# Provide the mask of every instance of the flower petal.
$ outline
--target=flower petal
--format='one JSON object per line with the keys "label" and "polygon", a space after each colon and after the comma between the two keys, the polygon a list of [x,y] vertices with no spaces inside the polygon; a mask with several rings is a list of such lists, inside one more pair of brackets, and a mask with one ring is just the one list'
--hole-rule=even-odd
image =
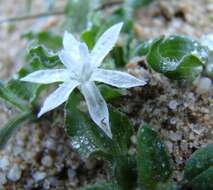
{"label": "flower petal", "polygon": [[105,101],[100,93],[98,89],[93,82],[88,82],[82,85],[81,86],[81,91],[84,96],[88,107],[89,113],[92,119],[110,138],[112,138],[112,135],[109,124],[109,114],[106,102]]}
{"label": "flower petal", "polygon": [[79,82],[74,80],[70,80],[62,84],[51,94],[47,97],[38,115],[38,117],[39,117],[45,113],[57,107],[65,102],[69,97],[69,96],[75,87],[76,87],[80,84]]}
{"label": "flower petal", "polygon": [[79,46],[80,55],[81,59],[81,62],[83,66],[82,67],[82,71],[81,75],[83,79],[84,78],[85,80],[89,79],[90,76],[92,72],[92,70],[90,62],[90,56],[88,48],[86,44],[85,43],[81,43]]}
{"label": "flower petal", "polygon": [[70,33],[66,31],[65,31],[63,39],[63,46],[65,50],[75,55],[75,54],[79,52],[78,49],[79,43],[80,42],[76,40],[74,36]]}
{"label": "flower petal", "polygon": [[62,51],[59,51],[58,55],[61,61],[67,69],[69,69],[71,75],[73,74],[74,77],[76,77],[76,75],[80,73],[82,66],[82,64],[80,64],[80,61],[74,58],[69,52],[65,50],[60,50]]}
{"label": "flower petal", "polygon": [[20,79],[22,81],[30,82],[35,83],[48,84],[56,82],[62,82],[68,79],[69,75],[69,73],[64,69],[49,69],[45,70],[39,70],[32,73]]}
{"label": "flower petal", "polygon": [[97,81],[105,83],[119,88],[129,88],[138,86],[142,86],[146,84],[146,82],[143,78],[143,80],[140,80],[133,76],[127,73],[119,71],[115,71],[102,69],[96,69],[92,75],[90,80],[93,81]]}
{"label": "flower petal", "polygon": [[104,33],[98,40],[93,49],[91,53],[91,64],[97,67],[100,66],[101,63],[105,57],[111,50],[116,43],[117,40],[119,36],[119,34],[123,25],[123,23],[119,23],[115,25],[114,25],[111,27],[106,31]]}

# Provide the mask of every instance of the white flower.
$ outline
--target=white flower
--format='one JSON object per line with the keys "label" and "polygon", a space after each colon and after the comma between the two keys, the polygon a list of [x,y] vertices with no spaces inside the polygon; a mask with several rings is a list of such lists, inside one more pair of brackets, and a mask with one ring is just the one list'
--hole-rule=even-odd
{"label": "white flower", "polygon": [[78,87],[85,99],[88,107],[89,113],[93,121],[111,138],[112,136],[109,124],[109,115],[107,105],[95,84],[95,81],[102,82],[116,87],[127,88],[144,85],[147,83],[143,80],[140,80],[126,73],[118,71],[108,70],[98,68],[107,54],[111,51],[117,40],[123,23],[118,23],[107,30],[98,40],[91,52],[90,53],[85,43],[77,41],[72,34],[65,32],[63,39],[63,49],[57,54],[65,67],[64,69],[41,70],[31,73],[20,80],[35,83],[47,84],[57,82],[63,82],[52,94],[47,97],[38,115],[38,117],[64,103],[75,88]]}

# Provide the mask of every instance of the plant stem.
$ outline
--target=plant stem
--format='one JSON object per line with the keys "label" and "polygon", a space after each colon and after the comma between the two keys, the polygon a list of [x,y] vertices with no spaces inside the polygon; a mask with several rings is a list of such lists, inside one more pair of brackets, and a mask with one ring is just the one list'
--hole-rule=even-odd
{"label": "plant stem", "polygon": [[4,19],[0,20],[0,24],[6,23],[8,22],[12,22],[21,21],[33,19],[38,18],[51,16],[56,15],[63,15],[64,13],[64,11],[59,11],[55,12],[51,12],[41,13],[30,15],[26,15],[14,17]]}
{"label": "plant stem", "polygon": [[98,10],[102,10],[112,6],[119,5],[123,3],[123,1],[111,1],[113,2],[108,2],[104,3],[95,9]]}

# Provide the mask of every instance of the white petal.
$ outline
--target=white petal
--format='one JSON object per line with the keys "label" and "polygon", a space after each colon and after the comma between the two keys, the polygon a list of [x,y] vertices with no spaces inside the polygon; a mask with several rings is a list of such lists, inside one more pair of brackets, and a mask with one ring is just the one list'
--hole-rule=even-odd
{"label": "white petal", "polygon": [[62,82],[68,79],[69,75],[69,73],[64,69],[49,69],[45,70],[42,70],[36,71],[20,79],[22,81],[30,82],[35,83],[47,84],[57,82]]}
{"label": "white petal", "polygon": [[70,81],[68,81],[62,84],[51,94],[47,97],[38,115],[38,117],[39,117],[45,113],[57,107],[65,102],[69,97],[69,96],[73,90],[73,89],[79,85],[79,82],[72,80]]}
{"label": "white petal", "polygon": [[91,64],[97,67],[100,66],[101,63],[107,54],[111,51],[113,47],[116,43],[117,39],[118,41],[119,34],[123,25],[123,23],[119,23],[115,25],[114,25],[111,27],[106,31],[104,33],[98,40],[93,49],[91,53]]}
{"label": "white petal", "polygon": [[63,39],[63,46],[65,50],[74,54],[77,52],[78,52],[79,41],[76,40],[74,36],[70,33],[66,31],[65,31]]}
{"label": "white petal", "polygon": [[81,56],[81,60],[83,67],[82,65],[82,70],[81,77],[85,79],[86,80],[88,80],[89,76],[90,77],[92,70],[90,62],[90,56],[88,48],[85,43],[81,43],[79,46],[80,56]]}
{"label": "white petal", "polygon": [[93,82],[88,82],[82,85],[81,86],[81,91],[85,98],[88,108],[90,115],[92,119],[110,138],[112,138],[112,134],[109,125],[109,114],[106,102],[105,101],[97,88]]}
{"label": "white petal", "polygon": [[80,61],[74,58],[69,52],[65,50],[61,50],[58,54],[59,57],[61,61],[64,65],[66,68],[70,70],[70,74],[72,75],[73,74],[74,76],[79,73],[80,73],[82,66],[82,64],[80,64]]}
{"label": "white petal", "polygon": [[86,62],[90,63],[89,62],[89,51],[87,45],[84,43],[80,43],[79,48],[79,49],[81,60],[83,63]]}
{"label": "white petal", "polygon": [[105,83],[119,88],[129,88],[138,86],[142,86],[146,84],[145,80],[140,80],[129,74],[124,72],[119,71],[115,71],[102,69],[96,69],[92,75],[90,80],[93,81],[97,81]]}

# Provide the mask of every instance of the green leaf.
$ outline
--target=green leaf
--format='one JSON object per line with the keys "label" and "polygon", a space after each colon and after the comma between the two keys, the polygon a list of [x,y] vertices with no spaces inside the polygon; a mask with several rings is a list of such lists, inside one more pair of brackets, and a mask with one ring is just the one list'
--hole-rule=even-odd
{"label": "green leaf", "polygon": [[62,47],[62,37],[49,30],[50,31],[42,31],[37,33],[33,32],[29,32],[22,35],[22,38],[25,38],[29,40],[33,40],[34,45],[40,46],[38,45],[43,45],[49,49],[54,50],[56,51]]}
{"label": "green leaf", "polygon": [[204,148],[202,148],[193,153],[187,162],[184,171],[184,176],[189,182],[190,186],[194,187],[195,190],[200,189],[198,190],[202,189],[204,190],[206,186],[206,189],[212,189],[213,187],[213,182],[212,184],[213,178],[213,144],[209,144],[211,145],[208,145]]}
{"label": "green leaf", "polygon": [[109,160],[112,158],[112,155],[123,155],[127,153],[131,135],[132,135],[132,127],[127,117],[114,109],[110,109],[110,124],[113,136],[113,139],[108,138],[98,126],[97,127],[88,116],[77,108],[78,104],[80,101],[79,97],[73,93],[67,103],[65,109],[65,129],[70,139],[74,149],[79,152],[79,154],[86,158],[90,156],[96,155],[103,156]]}
{"label": "green leaf", "polygon": [[100,27],[99,27],[95,25],[94,25],[82,33],[80,37],[82,41],[84,41],[87,45],[90,50],[92,49],[95,44],[97,37],[98,34],[100,30]]}
{"label": "green leaf", "polygon": [[104,183],[103,183],[92,185],[86,186],[88,187],[81,188],[81,190],[119,190],[118,186],[115,184],[108,182],[109,183],[106,182]]}
{"label": "green leaf", "polygon": [[7,88],[11,91],[17,96],[22,99],[23,99],[29,103],[33,102],[36,98],[41,87],[41,85],[39,84],[34,84],[20,81],[20,79],[30,73],[40,69],[44,67],[37,61],[33,60],[28,64],[27,64],[21,68],[17,74],[16,79],[13,79],[9,80],[6,86],[6,88]]}
{"label": "green leaf", "polygon": [[165,74],[166,76],[172,79],[195,79],[203,70],[203,66],[201,62],[200,63],[200,59],[193,55],[189,55],[185,57],[184,57],[181,62],[177,67],[175,71],[169,71],[166,73]]}
{"label": "green leaf", "polygon": [[213,166],[211,166],[211,167],[204,171],[199,175],[194,178],[190,183],[190,187],[194,190],[208,190],[213,189]]}
{"label": "green leaf", "polygon": [[61,66],[62,64],[56,53],[54,53],[48,49],[46,47],[42,45],[43,46],[36,46],[32,48],[29,50],[29,54],[33,60],[33,61],[37,63],[33,65],[34,70],[36,66],[37,65],[41,69],[42,67],[51,68],[58,66]]}
{"label": "green leaf", "polygon": [[116,150],[116,154],[121,155],[125,155],[128,151],[130,143],[130,139],[133,134],[133,127],[131,123],[126,115],[118,111],[114,108],[110,108],[109,110],[110,118],[110,125],[113,137],[112,139],[114,148]]}
{"label": "green leaf", "polygon": [[139,129],[137,137],[137,166],[138,170],[139,182],[142,186],[149,190],[154,190],[156,187],[158,183],[164,183],[168,181],[171,175],[172,171],[171,163],[170,158],[165,147],[165,146],[160,139],[157,133],[150,128],[147,124],[142,124],[140,128]]}
{"label": "green leaf", "polygon": [[25,110],[27,107],[27,102],[26,102],[22,99],[20,98],[10,90],[3,85],[4,84],[0,82],[0,98],[1,98],[8,103],[14,106],[20,110]]}
{"label": "green leaf", "polygon": [[203,70],[204,63],[205,63],[208,57],[208,52],[207,48],[202,47],[199,43],[187,37],[181,36],[171,36],[167,38],[163,37],[160,37],[154,40],[153,41],[149,50],[148,54],[146,58],[147,62],[151,68],[160,73],[162,73],[168,77],[174,79],[185,79],[192,80],[196,78]]}
{"label": "green leaf", "polygon": [[170,182],[162,183],[157,184],[156,190],[177,190],[177,186],[173,183],[169,181]]}
{"label": "green leaf", "polygon": [[121,188],[123,190],[134,190],[136,185],[137,179],[136,164],[135,159],[131,158],[132,157],[125,155],[121,155],[123,156],[117,156],[114,162],[114,176],[118,184]]}
{"label": "green leaf", "polygon": [[16,79],[12,79],[8,81],[6,87],[18,97],[30,103],[34,102],[38,96],[38,95],[41,90],[45,85],[29,83],[20,81],[20,79],[28,74],[41,69],[50,68],[51,68],[62,65],[57,55],[51,52],[46,48],[43,46],[39,46],[29,49],[30,59],[28,58],[29,63],[23,66],[18,72],[16,76]]}
{"label": "green leaf", "polygon": [[114,47],[112,52],[111,53],[113,59],[114,59],[116,66],[120,67],[124,67],[127,63],[128,61],[126,55],[125,57],[125,53],[124,50],[122,46],[118,46]]}
{"label": "green leaf", "polygon": [[30,118],[31,118],[32,113],[30,112],[24,112],[20,114],[16,116],[15,116],[8,121],[4,127],[0,129],[0,149],[3,149],[5,145],[10,138],[14,132],[16,130],[17,130],[21,123],[25,121]]}
{"label": "green leaf", "polygon": [[101,84],[102,85],[98,85],[98,87],[102,95],[106,101],[113,99],[115,99],[124,95],[125,95],[126,90],[124,89],[120,89],[111,87],[107,85]]}
{"label": "green leaf", "polygon": [[150,41],[143,41],[145,42],[141,42],[138,44],[137,45],[132,52],[132,57],[137,56],[144,56],[148,53],[150,45]]}
{"label": "green leaf", "polygon": [[70,97],[65,107],[65,128],[66,132],[70,138],[71,143],[73,147],[82,157],[86,157],[87,158],[91,156],[93,154],[102,154],[107,157],[110,157],[109,153],[111,152],[111,148],[112,144],[111,140],[104,136],[98,128],[86,115],[86,114],[81,111],[77,108],[78,103],[80,102],[80,98],[75,94],[73,93]]}

